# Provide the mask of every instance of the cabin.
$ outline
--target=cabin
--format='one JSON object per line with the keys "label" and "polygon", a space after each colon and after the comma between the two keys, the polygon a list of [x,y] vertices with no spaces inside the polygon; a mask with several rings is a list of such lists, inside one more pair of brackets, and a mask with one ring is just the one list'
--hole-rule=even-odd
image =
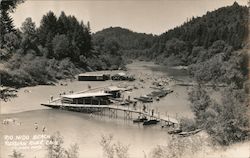
{"label": "cabin", "polygon": [[78,77],[78,81],[103,81],[108,80],[110,79],[110,75],[108,74],[98,74],[86,73],[82,73],[84,74],[79,74]]}
{"label": "cabin", "polygon": [[107,88],[103,91],[106,93],[107,93],[111,94],[113,98],[120,98],[121,96],[121,92],[126,90],[124,88],[120,88],[115,86],[111,86]]}
{"label": "cabin", "polygon": [[93,105],[107,105],[111,104],[109,97],[113,95],[108,93],[102,92],[93,92],[91,93],[81,93],[77,94],[63,95],[62,98],[61,102],[63,103],[70,104],[76,104]]}

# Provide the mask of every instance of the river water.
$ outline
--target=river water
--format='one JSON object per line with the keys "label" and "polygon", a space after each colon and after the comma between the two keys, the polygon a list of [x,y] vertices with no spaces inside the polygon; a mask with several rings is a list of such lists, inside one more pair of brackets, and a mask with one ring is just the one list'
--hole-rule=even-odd
{"label": "river water", "polygon": [[[78,82],[80,81],[67,82],[67,86],[37,86],[20,89],[17,97],[6,103],[1,103],[1,121],[10,118],[15,118],[16,121],[7,125],[1,124],[1,156],[4,158],[11,154],[13,149],[16,149],[24,154],[26,158],[37,157],[35,158],[45,157],[46,153],[45,147],[34,149],[22,149],[15,146],[6,144],[7,137],[25,135],[31,137],[38,134],[51,135],[57,131],[60,132],[64,139],[64,146],[67,148],[70,144],[77,143],[79,146],[79,153],[81,158],[90,158],[103,157],[102,147],[100,146],[101,135],[113,135],[114,139],[114,142],[120,142],[125,145],[129,145],[129,153],[130,157],[144,157],[144,155],[149,155],[153,148],[159,145],[166,145],[169,137],[167,133],[167,129],[163,129],[159,126],[144,127],[138,124],[133,124],[131,120],[125,120],[121,118],[117,119],[95,115],[66,111],[51,109],[41,106],[40,103],[47,102],[51,95],[55,97],[60,93],[72,90],[77,91],[81,91],[87,89],[88,85],[95,87],[100,87],[108,85],[125,84],[129,85],[133,84],[139,87],[139,89],[124,94],[125,97],[130,96],[138,96],[146,94],[151,91],[150,87],[151,83],[150,77],[165,76],[173,78],[177,80],[189,80],[185,71],[176,69],[171,69],[164,67],[155,65],[149,62],[138,62],[128,65],[128,72],[135,75],[137,79],[135,82],[114,82],[110,81],[100,82]],[[187,88],[179,86],[170,86],[175,91],[159,101],[149,105],[150,108],[154,108],[158,112],[164,113],[172,117],[180,118],[184,116],[187,117],[193,117],[187,101]],[[33,123],[37,123],[38,128],[36,131]],[[139,82],[137,78],[143,78],[144,82]],[[41,131],[43,127],[45,127],[45,131]]]}

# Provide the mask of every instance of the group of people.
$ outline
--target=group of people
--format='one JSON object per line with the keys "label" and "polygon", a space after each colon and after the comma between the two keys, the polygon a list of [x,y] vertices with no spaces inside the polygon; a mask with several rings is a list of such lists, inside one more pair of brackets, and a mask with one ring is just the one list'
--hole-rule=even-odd
{"label": "group of people", "polygon": [[5,119],[2,121],[3,126],[4,125],[8,125],[12,123],[16,125],[21,125],[21,122],[19,122],[14,118],[15,119],[9,118]]}
{"label": "group of people", "polygon": [[[147,111],[146,112],[147,108],[145,104],[143,104],[142,110],[145,114]],[[133,105],[134,110],[136,110],[137,102],[134,102]],[[151,110],[151,115],[154,116],[154,109]]]}
{"label": "group of people", "polygon": [[[35,129],[37,131],[39,127],[37,122],[34,123]],[[46,127],[44,125],[42,128],[42,132],[45,132],[46,131]]]}

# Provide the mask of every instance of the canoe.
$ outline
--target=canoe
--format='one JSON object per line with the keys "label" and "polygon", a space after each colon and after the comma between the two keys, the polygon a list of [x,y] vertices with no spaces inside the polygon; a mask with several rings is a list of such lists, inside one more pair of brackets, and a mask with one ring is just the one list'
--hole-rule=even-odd
{"label": "canoe", "polygon": [[153,99],[151,97],[145,96],[142,96],[134,98],[135,99],[142,102],[146,103],[147,102],[153,102]]}
{"label": "canoe", "polygon": [[150,125],[157,124],[159,121],[160,123],[160,121],[153,119],[155,120],[150,120],[143,122],[143,125]]}
{"label": "canoe", "polygon": [[177,134],[182,132],[182,130],[180,129],[176,129],[174,130],[168,131],[168,134]]}
{"label": "canoe", "polygon": [[148,120],[147,118],[138,118],[134,120],[133,119],[133,123],[140,123],[144,122]]}

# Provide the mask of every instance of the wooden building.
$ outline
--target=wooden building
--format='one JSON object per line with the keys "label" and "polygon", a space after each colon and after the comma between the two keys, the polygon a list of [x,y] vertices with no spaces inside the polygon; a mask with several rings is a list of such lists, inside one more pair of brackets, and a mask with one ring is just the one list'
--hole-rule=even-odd
{"label": "wooden building", "polygon": [[81,81],[103,81],[108,80],[110,79],[110,75],[108,74],[98,74],[86,73],[82,73],[84,74],[79,74],[78,76],[78,80]]}
{"label": "wooden building", "polygon": [[62,98],[61,102],[63,103],[72,104],[76,104],[93,105],[107,105],[111,104],[109,97],[113,95],[108,93],[102,92],[93,92],[91,93],[81,93],[77,94],[63,95]]}
{"label": "wooden building", "polygon": [[125,91],[125,89],[124,88],[120,88],[115,86],[111,86],[107,88],[103,91],[106,93],[112,94],[112,97],[115,98],[120,98],[121,96],[121,92]]}

